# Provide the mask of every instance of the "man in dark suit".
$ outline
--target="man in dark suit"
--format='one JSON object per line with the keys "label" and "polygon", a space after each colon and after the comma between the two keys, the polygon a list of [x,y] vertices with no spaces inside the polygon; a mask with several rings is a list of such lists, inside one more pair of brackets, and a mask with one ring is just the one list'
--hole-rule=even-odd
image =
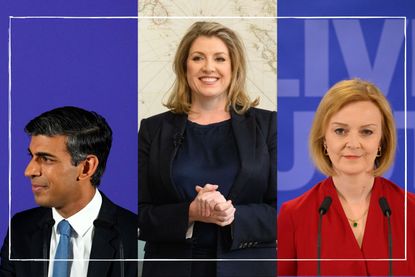
{"label": "man in dark suit", "polygon": [[[124,259],[137,259],[137,215],[112,203],[104,194],[97,189],[104,171],[112,142],[112,132],[110,127],[102,116],[76,107],[62,107],[44,113],[30,121],[25,128],[25,132],[32,138],[28,149],[31,159],[24,173],[31,181],[35,201],[40,206],[17,214],[12,218],[9,232],[6,236],[1,252],[0,276],[65,276],[69,277],[96,276],[137,276],[137,263]],[[59,270],[63,271],[62,275],[58,275]]]}

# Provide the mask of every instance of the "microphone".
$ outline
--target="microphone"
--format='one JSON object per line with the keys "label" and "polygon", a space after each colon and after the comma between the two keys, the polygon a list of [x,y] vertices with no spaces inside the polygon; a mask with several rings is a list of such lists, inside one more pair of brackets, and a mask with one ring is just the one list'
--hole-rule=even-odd
{"label": "microphone", "polygon": [[321,276],[321,267],[320,263],[321,255],[321,234],[322,222],[322,218],[327,212],[332,202],[332,198],[330,196],[326,196],[322,202],[318,210],[319,214],[318,228],[317,247],[317,276]]}
{"label": "microphone", "polygon": [[322,202],[319,209],[319,214],[322,215],[326,214],[326,213],[328,210],[332,202],[332,198],[330,196],[326,196]]}
{"label": "microphone", "polygon": [[380,197],[379,199],[379,203],[383,213],[386,217],[390,217],[391,215],[391,210],[385,197]]}
{"label": "microphone", "polygon": [[392,213],[387,201],[385,197],[380,197],[379,200],[379,204],[384,216],[386,216],[388,224],[388,238],[389,266],[389,276],[393,276],[392,271],[392,234],[390,217]]}
{"label": "microphone", "polygon": [[179,132],[175,134],[174,133],[173,139],[173,143],[175,148],[178,148],[183,142],[184,138],[183,133]]}

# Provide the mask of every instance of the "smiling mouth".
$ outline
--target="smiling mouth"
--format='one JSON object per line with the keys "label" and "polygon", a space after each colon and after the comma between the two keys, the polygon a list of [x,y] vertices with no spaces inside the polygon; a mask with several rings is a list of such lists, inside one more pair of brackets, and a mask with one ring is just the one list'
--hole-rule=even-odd
{"label": "smiling mouth", "polygon": [[206,84],[213,84],[220,79],[217,77],[200,77],[199,80]]}

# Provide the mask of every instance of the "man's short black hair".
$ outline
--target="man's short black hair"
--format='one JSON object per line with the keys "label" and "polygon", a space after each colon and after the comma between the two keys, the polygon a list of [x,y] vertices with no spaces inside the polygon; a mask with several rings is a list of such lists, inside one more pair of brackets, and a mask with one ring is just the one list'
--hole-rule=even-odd
{"label": "man's short black hair", "polygon": [[98,186],[105,169],[107,160],[112,143],[112,130],[104,118],[95,112],[82,109],[77,107],[65,106],[45,112],[33,119],[25,126],[25,131],[29,136],[43,135],[52,137],[58,135],[62,135],[67,136],[66,144],[67,150],[71,156],[72,163],[75,167],[82,161],[86,159],[87,155],[93,154],[97,157],[99,161],[97,169],[90,180],[93,186]]}

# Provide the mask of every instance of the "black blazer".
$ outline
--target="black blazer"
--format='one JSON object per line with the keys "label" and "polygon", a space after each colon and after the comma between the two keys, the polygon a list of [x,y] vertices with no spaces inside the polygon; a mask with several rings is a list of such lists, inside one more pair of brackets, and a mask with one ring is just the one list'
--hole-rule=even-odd
{"label": "black blazer", "polygon": [[[102,205],[100,209],[98,217],[94,222],[95,227],[90,257],[90,259],[137,259],[137,215],[114,204],[101,192],[102,198]],[[37,207],[17,214],[11,219],[11,250],[11,259],[49,259],[49,251],[51,232],[54,222],[50,208]],[[0,276],[34,277],[47,276],[48,272],[48,260],[44,261],[9,261],[9,239],[7,233],[1,252],[1,257]],[[117,261],[89,261],[87,277],[104,276],[113,277],[126,276],[137,277],[137,262]]]}
{"label": "black blazer", "polygon": [[[217,259],[276,259],[276,253],[276,136],[276,112],[252,108],[242,116],[231,111],[231,123],[240,159],[240,168],[236,178],[226,199],[231,199],[236,209],[235,218],[230,226],[219,228],[217,252]],[[187,115],[166,112],[141,121],[139,136],[139,221],[140,239],[146,241],[145,250],[145,259],[188,259],[192,257],[192,239],[184,239],[188,226],[188,213],[190,202],[181,198],[171,180],[172,163],[184,137]],[[275,261],[271,262],[229,262],[217,263],[217,276],[276,276]],[[155,262],[145,262],[143,268],[143,276],[189,276],[191,263],[187,262],[168,262],[160,264]]]}

